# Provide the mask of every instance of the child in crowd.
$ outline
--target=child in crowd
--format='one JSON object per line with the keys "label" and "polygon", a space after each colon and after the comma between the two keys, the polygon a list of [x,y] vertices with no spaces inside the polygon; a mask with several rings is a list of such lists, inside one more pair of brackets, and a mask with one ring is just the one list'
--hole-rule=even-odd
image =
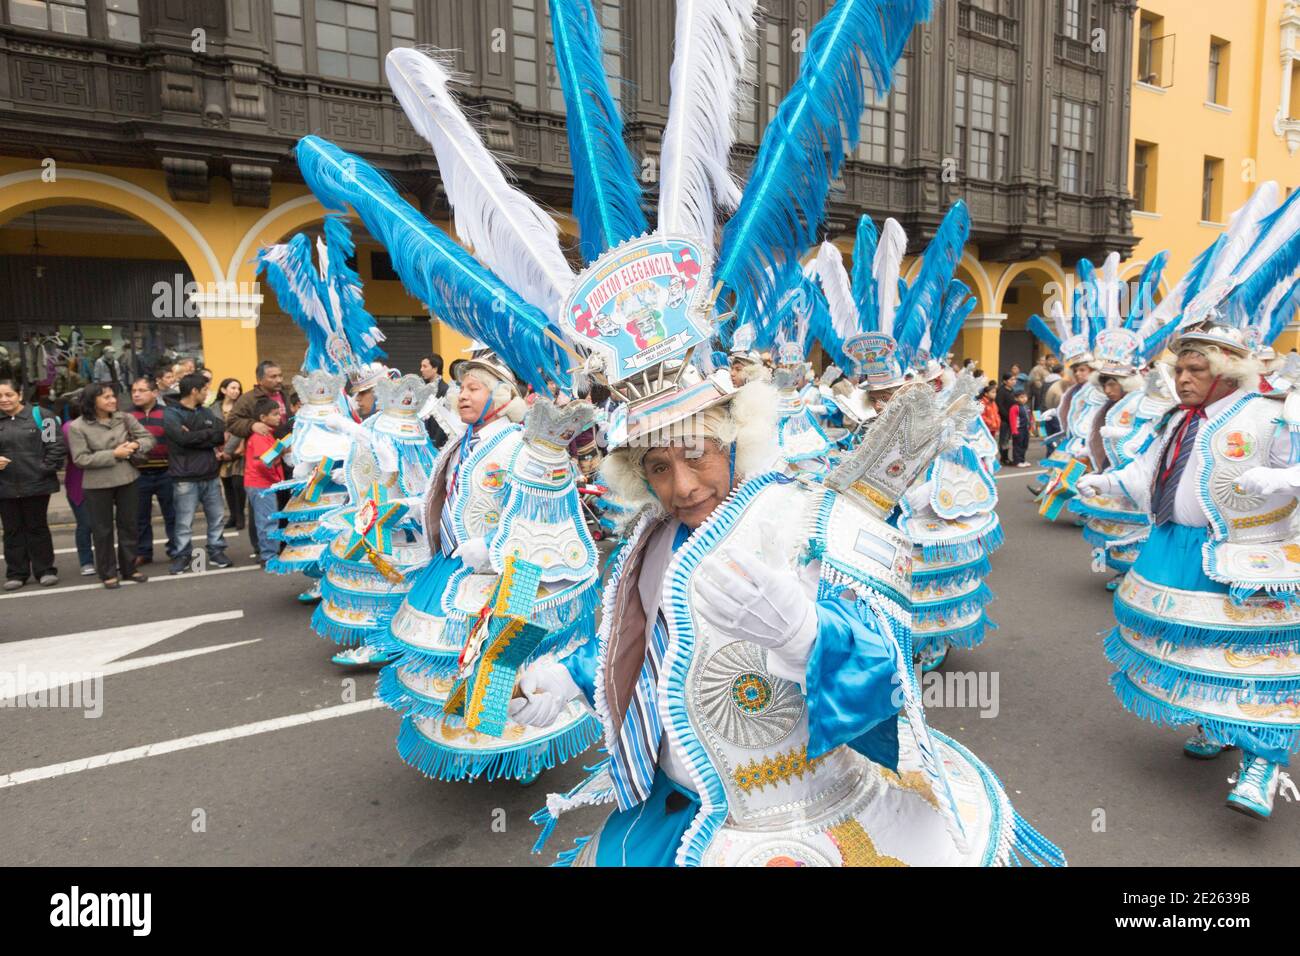
{"label": "child in crowd", "polygon": [[281,407],[274,399],[263,397],[258,399],[253,409],[254,417],[270,429],[273,434],[263,435],[253,432],[245,441],[245,464],[243,482],[254,520],[259,562],[264,565],[279,554],[279,542],[271,537],[270,533],[277,525],[271,516],[277,511],[277,497],[273,486],[284,479],[283,458],[287,448],[272,457],[269,464],[263,458],[277,445],[273,432],[280,427],[283,415]]}
{"label": "child in crowd", "polygon": [[1021,390],[1015,394],[1014,402],[1010,408],[1010,427],[1012,443],[1012,462],[1015,467],[1028,467],[1026,457],[1032,425],[1031,411],[1029,407],[1027,391]]}

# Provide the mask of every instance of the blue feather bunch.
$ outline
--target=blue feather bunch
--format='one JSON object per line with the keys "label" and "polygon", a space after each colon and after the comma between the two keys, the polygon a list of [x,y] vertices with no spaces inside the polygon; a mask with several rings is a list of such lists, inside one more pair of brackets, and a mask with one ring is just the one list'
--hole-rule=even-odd
{"label": "blue feather bunch", "polygon": [[1263,344],[1268,345],[1275,341],[1295,314],[1296,310],[1300,305],[1300,278],[1290,285],[1267,318],[1267,323],[1263,328]]}
{"label": "blue feather bunch", "polygon": [[1254,244],[1243,261],[1256,251],[1261,244],[1274,238],[1275,230],[1289,228],[1294,229],[1274,252],[1266,259],[1232,291],[1225,303],[1227,308],[1248,316],[1255,316],[1259,308],[1275,287],[1284,282],[1300,268],[1300,230],[1288,225],[1285,220],[1293,204],[1300,200],[1300,189],[1291,194],[1281,206],[1260,221],[1260,228]]}
{"label": "blue feather bunch", "polygon": [[1097,335],[1105,329],[1105,317],[1102,306],[1102,296],[1094,265],[1087,259],[1080,259],[1075,270],[1078,285],[1075,303],[1076,311],[1076,319],[1079,319],[1078,312],[1082,308],[1083,331],[1087,332],[1090,347],[1095,347]]}
{"label": "blue feather bunch", "polygon": [[967,317],[976,305],[976,301],[967,285],[958,279],[952,279],[949,283],[943,297],[942,307],[936,320],[932,323],[930,331],[930,351],[932,356],[941,360],[950,353]]}
{"label": "blue feather bunch", "polygon": [[865,86],[861,65],[865,62],[877,91],[888,90],[894,65],[915,23],[929,15],[929,0],[838,0],[811,32],[798,77],[766,129],[738,209],[724,228],[716,276],[732,294],[738,323],[754,322],[761,328],[774,322],[774,306],[782,292],[794,285],[800,254],[814,243],[832,181],[838,177],[848,148],[856,144]]}
{"label": "blue feather bunch", "polygon": [[1130,301],[1127,315],[1122,327],[1131,330],[1136,329],[1155,302],[1154,296],[1168,259],[1168,251],[1162,250],[1150,259],[1141,273],[1137,288]]}
{"label": "blue feather bunch", "polygon": [[1038,314],[1033,314],[1027,322],[1027,329],[1055,355],[1059,355],[1062,340],[1055,330]]}
{"label": "blue feather bunch", "polygon": [[329,256],[329,262],[325,277],[326,286],[335,290],[342,310],[336,321],[357,362],[362,364],[386,360],[386,353],[378,346],[385,338],[374,319],[365,307],[361,279],[348,262],[355,256],[355,246],[350,229],[343,217],[332,215],[325,218],[323,231]]}
{"label": "blue feather bunch", "polygon": [[624,141],[621,113],[609,91],[602,57],[601,24],[590,0],[550,0],[550,16],[556,64],[566,105],[566,125],[574,178],[573,207],[580,231],[580,252],[588,263],[608,249],[645,232],[648,226],[641,206],[642,192],[633,162]]}
{"label": "blue feather bunch", "polygon": [[313,259],[311,243],[307,235],[298,232],[285,245],[287,253],[277,261],[266,257],[267,250],[259,251],[256,274],[272,289],[280,308],[306,334],[307,348],[302,367],[305,371],[332,370],[327,345],[329,330],[308,311],[309,303],[323,311],[328,300]]}
{"label": "blue feather bunch", "polygon": [[913,283],[902,298],[894,320],[894,335],[900,351],[905,357],[913,354],[921,342],[926,330],[940,314],[944,296],[954,275],[970,230],[970,217],[965,201],[958,200],[949,209],[923,255],[921,266]]}
{"label": "blue feather bunch", "polygon": [[877,228],[869,215],[863,215],[859,221],[856,232],[851,275],[851,285],[859,315],[875,315],[878,311],[878,302],[876,286],[873,274],[873,267],[879,236]]}
{"label": "blue feather bunch", "polygon": [[1183,304],[1190,302],[1201,290],[1206,277],[1214,261],[1228,240],[1226,234],[1220,234],[1213,243],[1200,253],[1192,262],[1185,279],[1185,290],[1183,294]]}
{"label": "blue feather bunch", "polygon": [[306,136],[297,144],[296,157],[307,185],[326,209],[354,209],[369,231],[389,252],[393,267],[410,293],[431,307],[436,317],[461,334],[488,344],[509,367],[540,392],[547,389],[548,380],[569,386],[566,353],[545,335],[551,326],[545,314],[525,300],[405,201],[382,173],[363,160],[318,137]]}

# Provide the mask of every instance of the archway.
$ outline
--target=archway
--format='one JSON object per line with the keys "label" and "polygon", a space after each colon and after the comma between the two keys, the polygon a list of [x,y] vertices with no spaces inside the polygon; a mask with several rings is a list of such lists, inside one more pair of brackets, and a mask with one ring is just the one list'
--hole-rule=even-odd
{"label": "archway", "polygon": [[1046,316],[1048,305],[1054,296],[1061,296],[1066,286],[1065,275],[1058,264],[1051,260],[1042,258],[1029,262],[1017,263],[1007,269],[998,284],[998,295],[996,311],[1005,315],[999,332],[998,373],[1009,371],[1014,364],[1023,372],[1028,372],[1038,357],[1046,351],[1027,328],[1028,319],[1035,314]]}
{"label": "archway", "polygon": [[[66,396],[85,382],[107,375],[125,394],[132,379],[142,374],[155,375],[183,356],[203,362],[205,350],[200,318],[187,296],[197,277],[177,246],[154,225],[107,203],[48,200],[9,203],[0,224],[0,342],[6,353],[0,360],[0,376],[18,377],[28,400],[40,400],[66,415]],[[107,346],[114,349],[119,360],[96,365]]]}

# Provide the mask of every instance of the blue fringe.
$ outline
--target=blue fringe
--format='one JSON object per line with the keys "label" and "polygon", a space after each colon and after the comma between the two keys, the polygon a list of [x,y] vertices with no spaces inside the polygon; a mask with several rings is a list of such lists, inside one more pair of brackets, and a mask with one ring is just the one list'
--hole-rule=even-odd
{"label": "blue fringe", "polygon": [[557,855],[557,860],[551,865],[555,867],[573,867],[577,857],[585,846],[593,838],[589,836],[576,838],[574,847]]}
{"label": "blue fringe", "polygon": [[912,614],[915,621],[932,621],[938,617],[955,615],[959,616],[985,606],[993,600],[995,596],[987,584],[982,584],[971,593],[929,602],[914,601],[912,605]]}
{"label": "blue fringe", "polygon": [[[535,854],[541,852],[552,834],[558,822],[558,816],[552,814],[546,805],[530,816],[530,822],[542,828],[531,852]],[[594,765],[582,768],[588,775],[578,784],[562,796],[570,799],[591,783],[592,779],[606,768],[611,760],[607,758]]]}
{"label": "blue fringe", "polygon": [[1154,617],[1131,607],[1116,594],[1114,612],[1118,623],[1147,637],[1179,644],[1214,646],[1224,645],[1245,648],[1300,642],[1300,625],[1284,628],[1274,627],[1223,629],[1188,624],[1171,618]]}
{"label": "blue fringe", "polygon": [[[391,709],[401,714],[411,714],[417,717],[440,718],[444,713],[443,707],[444,701],[425,696],[414,691],[401,682],[397,672],[397,663],[405,669],[409,669],[407,661],[399,658],[398,662],[385,666],[380,672],[376,687],[375,696]],[[450,668],[437,676],[452,676],[456,672],[455,659],[451,659]]]}
{"label": "blue fringe", "polygon": [[986,612],[982,611],[980,616],[971,623],[950,630],[932,631],[919,631],[914,628],[911,632],[917,654],[926,649],[938,650],[945,646],[952,646],[967,649],[972,649],[982,644],[989,630],[996,630],[998,626],[988,617]]}
{"label": "blue fringe", "polygon": [[322,601],[312,613],[311,628],[321,637],[343,646],[354,646],[366,643],[374,637],[376,630],[372,627],[356,627],[339,623],[328,617]]}
{"label": "blue fringe", "polygon": [[1248,749],[1261,746],[1271,749],[1294,753],[1300,745],[1300,727],[1288,730],[1280,728],[1248,724],[1203,714],[1166,703],[1145,693],[1122,672],[1111,675],[1110,684],[1123,707],[1140,718],[1161,726],[1176,728],[1198,723],[1211,738],[1223,744]]}
{"label": "blue fringe", "polygon": [[1027,862],[1037,867],[1067,867],[1067,861],[1062,851],[1042,835],[1017,812],[1013,810],[1013,839],[1011,847],[1011,862],[1017,866],[1022,866]]}
{"label": "blue fringe", "polygon": [[1271,703],[1295,696],[1300,692],[1300,677],[1289,679],[1254,679],[1242,676],[1208,673],[1186,669],[1172,663],[1156,659],[1129,645],[1123,639],[1118,628],[1112,628],[1104,640],[1103,649],[1108,660],[1127,675],[1131,680],[1147,682],[1163,691],[1179,695],[1189,691],[1216,701],[1235,699],[1241,691],[1248,691],[1251,700],[1263,700]]}
{"label": "blue fringe", "polygon": [[456,751],[432,742],[416,729],[411,716],[403,717],[397,739],[397,750],[402,760],[430,778],[448,781],[471,780],[483,776],[490,781],[499,778],[518,779],[547,770],[584,752],[600,739],[602,734],[600,723],[592,714],[586,714],[568,729],[554,737],[525,745],[486,752]]}
{"label": "blue fringe", "polygon": [[1108,519],[1138,526],[1150,526],[1150,517],[1141,511],[1125,511],[1088,505],[1081,499],[1076,497],[1067,502],[1067,507],[1074,513],[1084,517],[1094,517],[1102,519]]}
{"label": "blue fringe", "polygon": [[266,572],[277,575],[291,575],[299,573],[307,574],[310,569],[318,567],[318,562],[286,562],[277,557],[267,562],[264,569]]}
{"label": "blue fringe", "polygon": [[991,570],[991,562],[986,554],[980,554],[976,559],[970,562],[957,565],[946,565],[933,568],[927,567],[918,569],[915,565],[912,572],[912,580],[914,584],[928,584],[936,582],[957,585],[963,584],[974,578],[986,576]]}

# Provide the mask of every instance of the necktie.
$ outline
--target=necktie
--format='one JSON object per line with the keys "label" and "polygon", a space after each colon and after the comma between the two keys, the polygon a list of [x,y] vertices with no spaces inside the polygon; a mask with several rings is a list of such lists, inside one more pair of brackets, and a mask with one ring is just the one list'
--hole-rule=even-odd
{"label": "necktie", "polygon": [[1187,415],[1174,446],[1172,463],[1162,470],[1157,480],[1153,510],[1156,525],[1172,522],[1178,486],[1193,448],[1201,419],[1205,415],[1202,409],[1188,409]]}
{"label": "necktie", "polygon": [[657,708],[657,681],[668,637],[665,617],[661,612],[656,615],[654,627],[646,649],[646,657],[640,672],[611,757],[611,774],[619,807],[626,810],[644,801],[648,796],[652,787],[663,728]]}

